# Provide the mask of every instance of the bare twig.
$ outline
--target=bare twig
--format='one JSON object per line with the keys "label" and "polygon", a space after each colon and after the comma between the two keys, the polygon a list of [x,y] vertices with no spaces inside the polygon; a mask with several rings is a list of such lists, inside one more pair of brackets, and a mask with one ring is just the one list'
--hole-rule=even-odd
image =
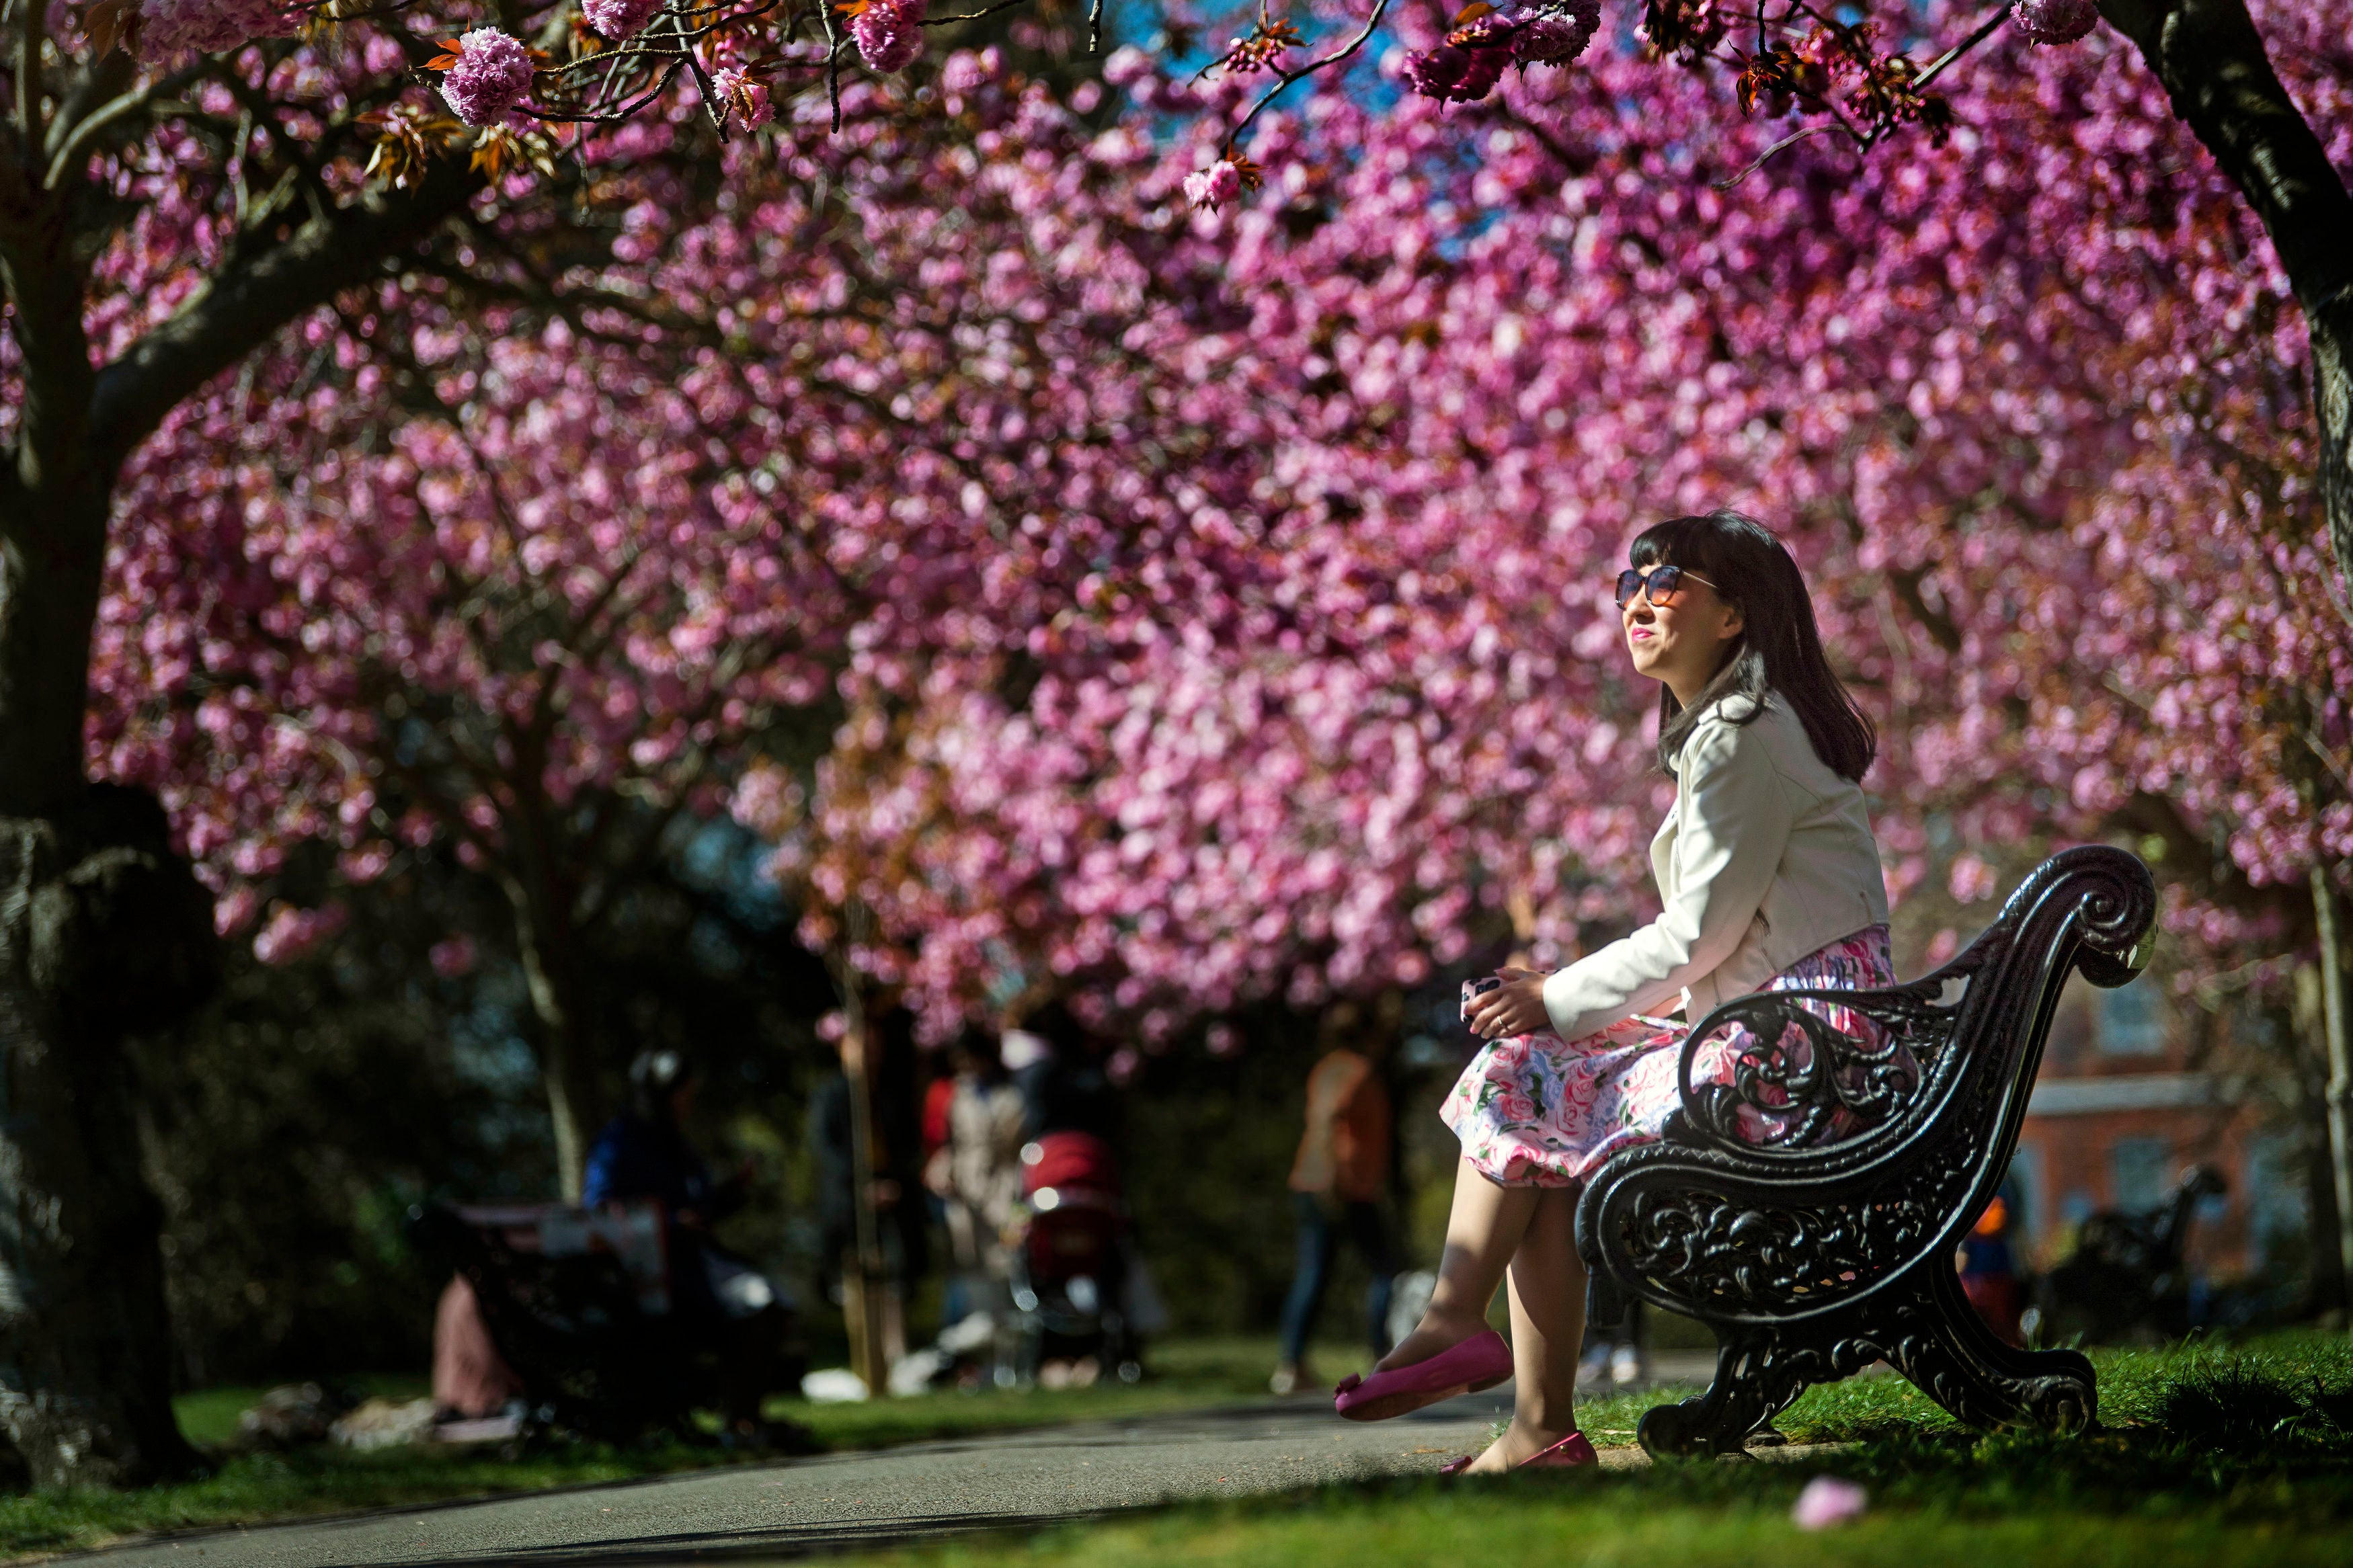
{"label": "bare twig", "polygon": [[18,0],[19,49],[16,89],[19,139],[28,156],[42,144],[41,102],[42,99],[41,50],[46,32],[47,6],[39,0]]}
{"label": "bare twig", "polygon": [[1311,75],[1352,58],[1367,43],[1385,17],[1389,0],[1377,0],[1361,31],[1339,48],[1293,71],[1276,68],[1277,83],[1264,93],[1229,134],[1226,144],[1229,152],[1262,110],[1293,84]]}
{"label": "bare twig", "polygon": [[159,82],[120,95],[82,120],[72,131],[51,161],[43,182],[43,189],[54,191],[88,154],[98,138],[116,123],[144,110],[163,90],[164,83]]}
{"label": "bare twig", "polygon": [[[1845,130],[1841,126],[1830,122],[1816,122],[1778,140],[1736,174],[1714,184],[1714,188],[1725,191],[1732,190],[1759,170],[1775,155],[1801,141],[1817,134]],[[1868,141],[1858,140],[1858,146],[1868,147]],[[1848,132],[1852,140],[1854,133]]]}
{"label": "bare twig", "polygon": [[841,128],[842,117],[839,81],[840,40],[835,27],[831,11],[825,0],[818,0],[818,15],[828,42],[827,81],[831,109],[831,130],[838,134]]}
{"label": "bare twig", "polygon": [[1915,81],[1915,88],[1925,88],[1965,55],[1983,42],[2000,27],[2010,13],[2008,0],[2004,0],[1968,37],[1929,65]]}
{"label": "bare twig", "polygon": [[988,5],[979,10],[947,16],[927,17],[919,25],[929,27],[980,19],[1019,5],[1029,4],[1030,0],[998,0],[997,4]]}

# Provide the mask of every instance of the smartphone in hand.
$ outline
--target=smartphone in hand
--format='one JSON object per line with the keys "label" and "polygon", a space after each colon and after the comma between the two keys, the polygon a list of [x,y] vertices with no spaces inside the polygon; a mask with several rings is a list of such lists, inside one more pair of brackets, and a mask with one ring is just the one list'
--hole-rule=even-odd
{"label": "smartphone in hand", "polygon": [[1469,1007],[1476,997],[1501,987],[1504,983],[1500,976],[1489,975],[1482,977],[1463,981],[1461,990],[1461,1016],[1467,1023]]}

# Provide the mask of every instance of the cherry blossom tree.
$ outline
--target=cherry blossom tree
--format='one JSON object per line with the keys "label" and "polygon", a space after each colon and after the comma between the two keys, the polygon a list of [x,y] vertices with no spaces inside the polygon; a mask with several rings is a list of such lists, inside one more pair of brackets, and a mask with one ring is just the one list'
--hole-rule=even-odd
{"label": "cherry blossom tree", "polygon": [[[151,1214],[127,1134],[119,1028],[162,1025],[202,987],[211,927],[153,814],[90,785],[85,740],[93,627],[124,468],[169,420],[322,309],[370,313],[376,288],[455,280],[473,300],[562,296],[579,268],[610,260],[621,213],[648,197],[688,205],[711,196],[719,146],[739,148],[805,93],[817,95],[820,132],[872,78],[860,53],[900,52],[923,7],[901,5],[868,23],[818,0],[766,0],[719,10],[625,1],[362,5],[354,0],[16,0],[0,12],[7,66],[0,78],[0,862],[26,892],[0,921],[0,992],[13,1019],[6,1067],[19,1103],[82,1108],[40,1118],[40,1135],[4,1134],[11,1212],[47,1215],[10,1246],[0,1358],[24,1373],[0,1415],[40,1484],[137,1482],[188,1462],[164,1405]],[[135,909],[115,910],[116,862],[144,868]],[[96,997],[58,990],[68,981],[98,984]],[[87,906],[75,923],[46,911]]]}
{"label": "cherry blossom tree", "polygon": [[[875,911],[865,966],[901,978],[943,1027],[1018,989],[1059,989],[1151,1047],[1242,1003],[1409,984],[1509,931],[1551,960],[1643,911],[1641,849],[1664,786],[1644,769],[1641,698],[1617,673],[1605,585],[1631,531],[1661,513],[1736,501],[1787,527],[1822,594],[1829,634],[1888,737],[1873,784],[1897,891],[1947,868],[1965,900],[1990,897],[1993,846],[2128,833],[2163,871],[2184,983],[2277,985],[2319,934],[2312,885],[2340,889],[2353,813],[2352,652],[2311,520],[2324,445],[2293,288],[2237,193],[2109,38],[2068,52],[1996,41],[1985,59],[2005,85],[1957,105],[1945,148],[1861,167],[1824,146],[1792,146],[1725,189],[1705,175],[1754,165],[1774,133],[1736,124],[1702,136],[1704,83],[1666,97],[1641,60],[1603,61],[1587,85],[1531,71],[1473,104],[1379,111],[1334,92],[1262,123],[1266,189],[1198,222],[1229,256],[1226,285],[1250,316],[1165,345],[1164,361],[1204,367],[1200,409],[1262,463],[1249,489],[1263,547],[1250,575],[1178,606],[1107,596],[1036,640],[1034,677],[1008,693],[993,669],[929,667],[923,700],[802,780],[763,769],[738,792],[738,814],[778,839],[786,875]],[[2283,39],[2283,68],[2348,161],[2353,70],[2317,25]],[[1121,56],[1112,68],[1149,111],[1198,114],[1208,93]],[[1963,849],[1931,854],[1927,823],[1957,826]],[[1966,177],[1986,199],[1957,210],[1947,192]]]}
{"label": "cherry blossom tree", "polygon": [[[412,53],[400,28],[358,27],[348,49],[297,43],[294,9],[198,4],[84,8],[18,1],[5,9],[8,67],[0,100],[0,863],[15,893],[0,919],[0,996],[13,1116],[1,1138],[9,1214],[0,1357],[10,1368],[0,1419],[39,1485],[135,1483],[188,1462],[170,1415],[153,1202],[139,1179],[121,1032],[164,1024],[201,989],[212,924],[155,812],[90,785],[84,732],[90,648],[118,475],[168,414],[301,316],[438,240],[445,256],[462,254],[478,202],[498,205],[489,169],[438,159],[391,183],[362,174],[376,131],[363,120],[399,102]],[[522,151],[527,137],[501,129],[483,152]]]}
{"label": "cherry blossom tree", "polygon": [[[702,163],[722,135],[739,142],[800,84],[822,90],[826,47],[830,23],[818,5],[750,7],[719,28],[635,5],[600,6],[583,26],[568,5],[502,5],[491,31],[448,25],[470,9],[171,0],[64,5],[16,0],[0,23],[10,46],[0,94],[0,865],[19,893],[0,917],[0,1001],[10,1020],[5,1059],[13,1103],[46,1108],[1,1133],[9,1212],[24,1215],[6,1249],[0,1359],[14,1369],[0,1416],[39,1484],[137,1482],[187,1462],[166,1405],[153,1205],[137,1175],[120,1031],[162,1025],[201,990],[213,932],[160,820],[114,787],[92,790],[84,738],[93,630],[121,476],[145,440],[290,326],[383,282],[458,276],[476,293],[559,291],[574,265],[605,255],[638,172]],[[512,117],[515,50],[524,50],[536,119]],[[436,76],[434,38],[454,29],[461,37]]]}

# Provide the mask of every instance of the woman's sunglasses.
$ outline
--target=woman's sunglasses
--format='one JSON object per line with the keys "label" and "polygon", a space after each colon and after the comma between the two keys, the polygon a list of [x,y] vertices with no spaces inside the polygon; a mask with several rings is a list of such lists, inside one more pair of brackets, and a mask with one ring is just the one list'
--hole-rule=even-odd
{"label": "woman's sunglasses", "polygon": [[1703,576],[1672,564],[1661,564],[1645,573],[1638,569],[1621,571],[1617,579],[1615,597],[1618,607],[1623,609],[1636,595],[1646,592],[1650,603],[1656,607],[1672,605],[1680,594],[1684,579],[1715,589],[1717,585]]}

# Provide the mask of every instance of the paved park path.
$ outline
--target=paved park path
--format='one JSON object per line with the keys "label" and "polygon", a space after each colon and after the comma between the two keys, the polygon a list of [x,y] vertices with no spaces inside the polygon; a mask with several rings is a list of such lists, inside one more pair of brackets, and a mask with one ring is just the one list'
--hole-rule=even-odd
{"label": "paved park path", "polygon": [[[1029,1525],[1185,1499],[1265,1492],[1346,1479],[1434,1469],[1447,1458],[1483,1444],[1493,1423],[1508,1414],[1508,1387],[1377,1424],[1339,1422],[1324,1398],[1302,1398],[1223,1411],[1080,1425],[679,1475],[599,1487],[152,1540],[68,1560],[94,1568],[350,1568],[382,1564],[417,1568],[665,1568],[691,1563],[757,1564],[899,1543],[965,1529]],[[1640,1464],[1639,1450],[1605,1451],[1606,1465]]]}

